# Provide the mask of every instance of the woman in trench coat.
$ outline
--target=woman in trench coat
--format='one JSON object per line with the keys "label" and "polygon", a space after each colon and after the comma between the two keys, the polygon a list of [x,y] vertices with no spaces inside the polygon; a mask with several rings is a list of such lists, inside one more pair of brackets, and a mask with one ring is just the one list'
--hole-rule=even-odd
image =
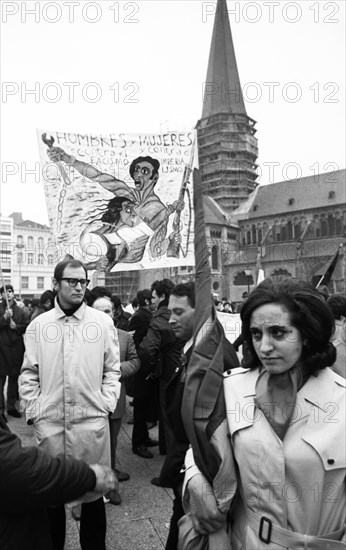
{"label": "woman in trench coat", "polygon": [[310,284],[289,278],[278,281],[267,279],[254,290],[243,305],[241,315],[244,337],[250,350],[243,368],[225,372],[224,387],[227,418],[213,435],[210,443],[216,447],[222,460],[216,483],[211,486],[195,465],[191,448],[187,453],[185,464],[185,490],[184,499],[186,515],[181,519],[179,550],[210,548],[240,550],[337,550],[346,547],[345,522],[345,380],[328,368],[335,360],[335,349],[329,341],[334,328],[333,318],[325,302]]}

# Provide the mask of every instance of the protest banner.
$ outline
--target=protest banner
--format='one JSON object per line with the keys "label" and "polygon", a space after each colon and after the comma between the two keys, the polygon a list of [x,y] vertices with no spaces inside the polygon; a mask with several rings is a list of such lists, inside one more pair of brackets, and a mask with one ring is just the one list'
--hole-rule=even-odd
{"label": "protest banner", "polygon": [[193,189],[190,176],[194,164],[196,140],[194,132],[170,132],[163,134],[121,134],[93,135],[43,130],[38,130],[38,141],[49,221],[57,246],[63,248],[64,252],[84,262],[88,269],[109,272],[194,265],[194,252]]}

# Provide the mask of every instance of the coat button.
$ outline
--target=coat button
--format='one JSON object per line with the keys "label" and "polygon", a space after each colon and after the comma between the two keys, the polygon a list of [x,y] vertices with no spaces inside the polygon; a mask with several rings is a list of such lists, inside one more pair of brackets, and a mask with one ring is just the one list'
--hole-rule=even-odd
{"label": "coat button", "polygon": [[334,464],[335,460],[334,462],[334,459],[331,458],[327,460],[327,463],[331,465]]}

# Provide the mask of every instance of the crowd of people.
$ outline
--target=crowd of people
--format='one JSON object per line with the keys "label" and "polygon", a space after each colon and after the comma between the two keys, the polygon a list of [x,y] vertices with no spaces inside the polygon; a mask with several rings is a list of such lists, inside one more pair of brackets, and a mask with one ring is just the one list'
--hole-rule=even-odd
{"label": "crowd of people", "polygon": [[[346,548],[345,519],[345,448],[346,296],[340,293],[324,295],[307,283],[290,278],[280,280],[266,279],[249,294],[241,305],[242,332],[235,345],[244,349],[241,366],[233,345],[223,337],[223,389],[218,396],[226,415],[209,442],[220,458],[218,476],[211,482],[197,465],[182,412],[187,369],[194,349],[195,283],[175,284],[168,279],[156,280],[149,289],[139,289],[129,309],[105,287],[88,288],[88,273],[83,263],[69,258],[55,265],[52,290],[45,291],[37,302],[25,305],[15,298],[13,285],[7,284],[0,289],[0,482],[0,549],[63,550],[65,541],[65,502],[72,510],[73,517],[80,522],[80,542],[82,550],[106,550],[106,501],[118,506],[122,503],[118,482],[128,481],[131,473],[117,469],[117,441],[128,401],[133,407],[132,452],[145,460],[153,458],[153,446],[164,456],[160,474],[150,482],[159,488],[171,488],[175,497],[165,550],[189,550],[211,548],[216,550],[333,549]],[[33,425],[36,446],[24,448],[8,427],[7,415],[20,418],[24,412],[27,423]],[[214,305],[217,312],[234,313],[232,302],[224,298]],[[150,438],[149,426],[158,423],[158,440]]]}

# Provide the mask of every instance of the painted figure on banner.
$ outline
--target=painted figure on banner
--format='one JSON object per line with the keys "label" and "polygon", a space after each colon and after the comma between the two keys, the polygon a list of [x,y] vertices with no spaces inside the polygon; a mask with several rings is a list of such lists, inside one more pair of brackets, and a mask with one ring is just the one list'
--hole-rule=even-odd
{"label": "painted figure on banner", "polygon": [[[109,271],[118,263],[134,264],[141,261],[146,248],[151,259],[161,258],[165,254],[172,256],[176,255],[171,244],[181,242],[180,228],[176,221],[185,206],[182,192],[172,204],[164,204],[159,196],[155,192],[155,187],[159,177],[160,161],[150,156],[139,156],[132,161],[129,167],[129,172],[135,187],[130,186],[122,180],[70,155],[62,148],[53,146],[54,138],[51,138],[47,152],[49,159],[60,166],[64,163],[78,172],[87,181],[96,182],[106,190],[115,196],[102,206],[100,216],[100,208],[91,214],[87,224],[80,233],[79,241],[82,249],[93,247],[98,253],[94,261],[87,263],[88,269],[93,269]],[[175,221],[172,226],[172,230],[168,233],[169,218],[175,212]]]}

